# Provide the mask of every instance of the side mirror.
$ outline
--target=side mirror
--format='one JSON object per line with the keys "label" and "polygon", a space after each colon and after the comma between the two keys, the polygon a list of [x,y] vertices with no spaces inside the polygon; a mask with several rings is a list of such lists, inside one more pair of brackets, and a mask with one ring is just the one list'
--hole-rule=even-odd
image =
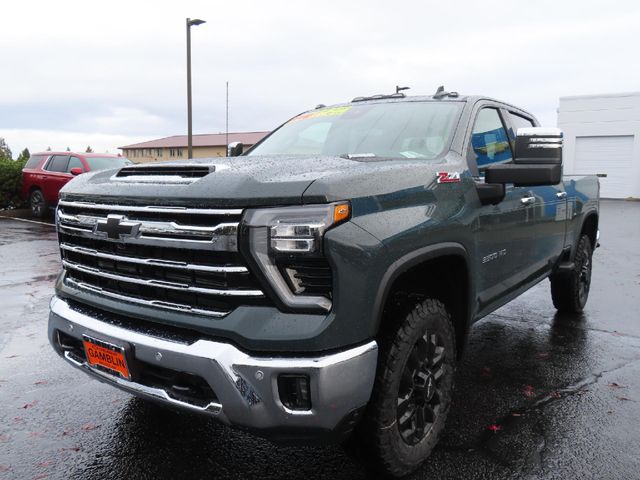
{"label": "side mirror", "polygon": [[506,164],[495,164],[487,166],[485,170],[485,182],[491,184],[504,184],[511,183],[517,186],[531,186],[558,185],[562,179],[562,157],[563,135],[562,130],[554,128],[528,127],[518,129],[517,133],[514,158],[512,163]]}
{"label": "side mirror", "polygon": [[227,156],[230,157],[234,157],[239,156],[243,153],[243,149],[244,147],[242,142],[231,142],[227,147]]}
{"label": "side mirror", "polygon": [[535,186],[556,185],[560,183],[562,179],[562,165],[558,164],[497,164],[488,166],[485,170],[485,183],[494,184],[506,184],[510,183],[517,187],[520,186]]}
{"label": "side mirror", "polygon": [[526,128],[518,128],[517,133],[515,147],[514,164],[547,164],[562,165],[563,131],[557,128],[528,127]]}
{"label": "side mirror", "polygon": [[70,170],[70,173],[75,176],[79,175],[83,173],[84,173],[83,169],[79,167],[75,167]]}

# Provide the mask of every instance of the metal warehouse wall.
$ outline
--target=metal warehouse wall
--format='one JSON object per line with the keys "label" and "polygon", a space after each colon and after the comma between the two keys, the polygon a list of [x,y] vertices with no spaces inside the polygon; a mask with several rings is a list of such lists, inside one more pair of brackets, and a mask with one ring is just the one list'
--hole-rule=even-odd
{"label": "metal warehouse wall", "polygon": [[558,127],[564,130],[564,174],[606,173],[608,178],[601,178],[602,196],[610,198],[625,198],[629,197],[640,198],[640,92],[615,94],[565,97],[560,97],[558,113]]}

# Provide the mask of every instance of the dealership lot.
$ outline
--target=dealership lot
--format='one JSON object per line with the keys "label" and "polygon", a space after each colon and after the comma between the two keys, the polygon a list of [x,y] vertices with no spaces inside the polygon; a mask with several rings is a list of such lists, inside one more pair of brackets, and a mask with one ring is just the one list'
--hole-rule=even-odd
{"label": "dealership lot", "polygon": [[[458,373],[454,403],[445,434],[429,461],[413,478],[639,478],[640,466],[640,433],[637,427],[640,414],[640,329],[640,255],[637,246],[640,235],[640,202],[603,201],[601,208],[601,247],[595,252],[592,291],[584,316],[563,318],[554,313],[547,280],[475,326]],[[47,312],[56,273],[60,267],[55,231],[51,226],[0,218],[0,433],[0,478],[333,478],[370,478],[361,460],[349,455],[340,446],[322,447],[277,446],[206,418],[174,413],[147,404],[92,379],[66,365],[49,347],[46,337]]]}

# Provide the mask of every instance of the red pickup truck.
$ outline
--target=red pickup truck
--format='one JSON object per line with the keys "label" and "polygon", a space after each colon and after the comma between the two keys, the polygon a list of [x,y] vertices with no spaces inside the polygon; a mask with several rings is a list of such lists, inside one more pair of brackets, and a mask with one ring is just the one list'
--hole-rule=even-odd
{"label": "red pickup truck", "polygon": [[28,199],[34,217],[41,218],[47,215],[49,209],[56,206],[60,189],[75,176],[87,172],[121,167],[133,163],[126,158],[116,155],[88,153],[60,152],[42,152],[31,155],[23,170],[22,187],[22,194],[24,199]]}

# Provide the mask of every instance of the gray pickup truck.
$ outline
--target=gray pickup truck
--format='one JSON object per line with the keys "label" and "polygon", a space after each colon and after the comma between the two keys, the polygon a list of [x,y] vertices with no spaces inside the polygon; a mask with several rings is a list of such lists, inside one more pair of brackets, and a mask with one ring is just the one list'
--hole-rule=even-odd
{"label": "gray pickup truck", "polygon": [[322,106],[292,118],[241,156],[241,145],[230,145],[230,157],[132,166],[79,176],[63,188],[56,216],[63,267],[50,308],[49,337],[53,348],[69,363],[102,381],[149,400],[214,417],[223,422],[278,441],[342,441],[351,435],[385,472],[399,477],[415,469],[429,454],[443,430],[451,402],[455,368],[472,324],[548,277],[554,306],[564,312],[581,312],[587,300],[591,276],[591,258],[598,239],[599,189],[597,177],[562,177],[562,135],[559,130],[540,128],[534,116],[509,104],[484,97],[463,96],[440,89],[434,96],[377,95],[330,107]]}

